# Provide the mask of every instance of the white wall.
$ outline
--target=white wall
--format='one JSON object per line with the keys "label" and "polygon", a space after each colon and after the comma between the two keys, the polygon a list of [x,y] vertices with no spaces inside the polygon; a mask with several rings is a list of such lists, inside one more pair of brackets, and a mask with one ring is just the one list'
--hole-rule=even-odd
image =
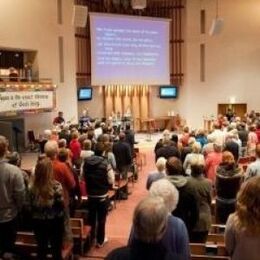
{"label": "white wall", "polygon": [[[74,28],[72,25],[73,0],[62,0],[63,25],[57,24],[57,0],[9,0],[7,1],[0,1],[0,47],[35,50],[38,52],[39,78],[51,78],[54,84],[58,84],[57,97],[57,110],[64,111],[64,117],[68,120],[74,117],[77,122],[77,107],[76,92],[75,69],[75,49]],[[36,133],[40,132],[44,129],[49,128],[56,113],[45,113],[34,115],[29,115],[25,116],[25,125],[26,129],[34,129]],[[58,40],[59,35],[64,37],[64,74],[65,76],[64,83],[60,83],[59,74],[59,63]]]}
{"label": "white wall", "polygon": [[178,107],[179,99],[160,99],[159,96],[159,86],[151,86],[150,89],[150,116],[153,117],[167,116],[169,111],[174,111],[175,114],[180,112]]}
{"label": "white wall", "polygon": [[[215,13],[215,1],[209,0],[188,0],[186,11],[185,55],[184,84],[181,88],[178,100],[161,100],[157,97],[159,88],[153,87],[151,93],[151,116],[166,115],[168,110],[173,110],[183,115],[191,126],[198,127],[203,126],[203,116],[212,114],[217,115],[217,103],[228,103],[231,96],[236,96],[236,103],[248,103],[248,109],[260,110],[259,93],[260,78],[258,71],[260,67],[260,0],[220,0],[220,14],[225,20],[224,29],[220,35],[213,37],[206,35],[201,35],[199,30],[200,22],[200,9],[204,6],[206,11],[207,31],[208,31]],[[66,119],[77,118],[77,106],[75,75],[75,48],[74,29],[71,23],[73,0],[63,0],[63,25],[57,25],[57,0],[9,0],[0,2],[0,46],[5,47],[37,50],[39,67],[40,77],[52,78],[53,82],[58,85],[57,97],[57,109],[64,111]],[[24,117],[27,130],[33,128],[37,132],[49,126],[55,113],[47,113]],[[102,96],[98,88],[92,102],[79,104],[79,111],[83,107],[87,106],[94,117],[103,117],[103,109]],[[59,83],[58,36],[64,36],[64,67],[65,83]],[[200,82],[199,47],[201,43],[206,43],[206,82]]]}
{"label": "white wall", "polygon": [[104,117],[104,109],[103,96],[102,87],[100,86],[93,86],[92,99],[93,100],[87,101],[79,101],[78,103],[78,107],[79,117],[81,116],[82,112],[84,109],[88,109],[90,117],[93,118],[100,118]]}
{"label": "white wall", "polygon": [[[224,25],[223,30],[220,35],[212,37],[200,34],[200,10],[203,6],[206,11],[207,32],[208,32],[215,14],[215,1],[209,0],[188,0],[186,11],[186,34],[185,39],[186,43],[185,64],[185,81],[180,96],[179,109],[190,125],[194,127],[199,127],[203,125],[203,116],[212,114],[217,115],[217,103],[229,103],[229,97],[236,97],[236,103],[248,103],[248,110],[254,109],[260,110],[259,94],[260,82],[259,72],[260,64],[260,0],[220,0],[220,16],[224,18]],[[200,56],[199,52],[201,43],[206,43],[206,82],[200,82]]]}

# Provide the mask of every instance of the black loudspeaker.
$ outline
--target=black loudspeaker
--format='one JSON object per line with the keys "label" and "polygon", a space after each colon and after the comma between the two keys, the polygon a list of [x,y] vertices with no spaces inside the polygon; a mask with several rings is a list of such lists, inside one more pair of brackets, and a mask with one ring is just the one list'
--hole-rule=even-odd
{"label": "black loudspeaker", "polygon": [[224,24],[224,19],[222,18],[216,18],[214,19],[213,19],[211,27],[209,33],[210,36],[214,36],[220,34],[223,28]]}
{"label": "black loudspeaker", "polygon": [[86,27],[87,21],[88,12],[88,8],[87,6],[79,5],[74,5],[73,12],[72,24],[76,27]]}

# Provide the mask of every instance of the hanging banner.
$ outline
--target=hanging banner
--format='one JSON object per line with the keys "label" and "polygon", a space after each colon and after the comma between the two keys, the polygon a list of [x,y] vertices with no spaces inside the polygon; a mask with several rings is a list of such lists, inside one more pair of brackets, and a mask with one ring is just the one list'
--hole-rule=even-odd
{"label": "hanging banner", "polygon": [[5,92],[0,92],[0,113],[10,112],[14,112],[26,110],[52,109],[54,108],[54,92],[52,91],[3,91]]}

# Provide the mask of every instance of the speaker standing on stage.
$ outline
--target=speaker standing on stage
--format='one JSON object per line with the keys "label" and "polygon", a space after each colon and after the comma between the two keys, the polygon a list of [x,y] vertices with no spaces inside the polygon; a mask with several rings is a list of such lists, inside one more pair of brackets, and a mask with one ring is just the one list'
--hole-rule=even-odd
{"label": "speaker standing on stage", "polygon": [[58,116],[54,118],[53,123],[53,125],[56,125],[54,126],[59,125],[63,125],[65,123],[65,119],[63,117],[63,112],[59,111],[58,114]]}

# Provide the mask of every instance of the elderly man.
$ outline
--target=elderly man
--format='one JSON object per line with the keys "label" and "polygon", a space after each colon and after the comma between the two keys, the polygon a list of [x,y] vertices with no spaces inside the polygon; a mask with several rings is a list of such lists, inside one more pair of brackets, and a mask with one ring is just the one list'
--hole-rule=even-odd
{"label": "elderly man", "polygon": [[146,189],[149,190],[152,183],[156,181],[165,177],[166,177],[165,168],[166,170],[166,162],[167,160],[163,157],[161,157],[157,159],[156,164],[157,171],[155,172],[150,173],[148,176],[146,184]]}
{"label": "elderly man", "polygon": [[150,259],[157,260],[184,259],[180,256],[172,253],[163,245],[161,241],[164,236],[167,229],[167,225],[169,213],[164,201],[161,197],[157,196],[151,196],[142,200],[137,206],[134,212],[133,221],[133,227],[135,235],[135,239],[131,245],[127,247],[124,247],[113,250],[105,259],[110,260],[137,260]]}
{"label": "elderly man", "polygon": [[25,190],[23,175],[20,169],[14,165],[8,164],[4,157],[6,153],[8,144],[6,139],[4,136],[0,136],[0,259],[3,253],[14,251],[14,245],[16,237],[16,219],[18,212],[22,205],[24,200]]}

